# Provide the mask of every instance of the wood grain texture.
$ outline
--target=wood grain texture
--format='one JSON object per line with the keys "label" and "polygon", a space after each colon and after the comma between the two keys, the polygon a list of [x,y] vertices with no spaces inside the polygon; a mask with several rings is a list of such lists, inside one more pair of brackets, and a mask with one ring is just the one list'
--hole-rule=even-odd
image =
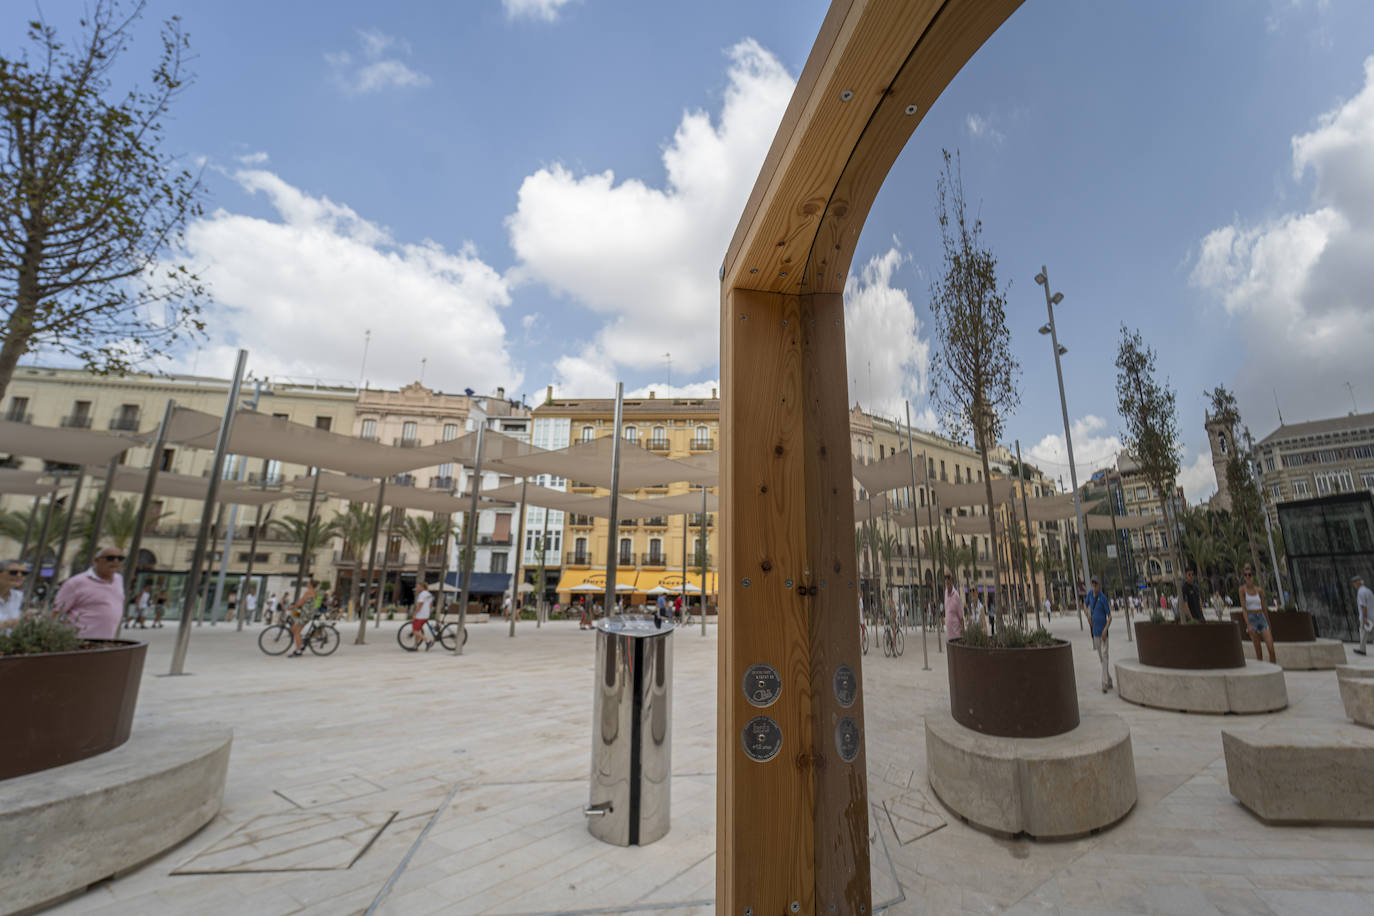
{"label": "wood grain texture", "polygon": [[[723,262],[723,286],[797,293],[841,290],[866,215],[893,162],[920,121],[961,67],[1022,1],[1016,0],[850,0],[832,5]],[[917,105],[915,114],[907,114],[908,105]]]}

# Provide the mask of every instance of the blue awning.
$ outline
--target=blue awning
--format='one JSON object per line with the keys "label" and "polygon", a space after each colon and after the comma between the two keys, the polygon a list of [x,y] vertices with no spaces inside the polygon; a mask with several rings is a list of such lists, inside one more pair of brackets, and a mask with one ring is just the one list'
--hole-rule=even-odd
{"label": "blue awning", "polygon": [[[510,587],[511,573],[486,573],[478,572],[472,574],[472,583],[469,591],[469,595],[488,594],[504,594]],[[463,584],[457,571],[447,573],[445,580],[446,584],[460,591]]]}

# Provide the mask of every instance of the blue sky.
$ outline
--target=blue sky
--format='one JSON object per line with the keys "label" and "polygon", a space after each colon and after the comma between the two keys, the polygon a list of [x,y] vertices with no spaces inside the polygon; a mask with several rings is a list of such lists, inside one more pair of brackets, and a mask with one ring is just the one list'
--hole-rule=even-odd
{"label": "blue sky", "polygon": [[[151,58],[157,20],[178,13],[191,36],[198,76],[168,124],[172,149],[205,166],[208,214],[188,232],[189,256],[210,281],[217,301],[210,340],[174,368],[225,375],[241,345],[258,373],[357,381],[366,330],[372,331],[364,377],[376,386],[423,380],[444,390],[504,388],[534,399],[552,382],[563,395],[609,395],[617,377],[639,392],[671,388],[702,393],[717,384],[717,266],[827,5],[813,0],[670,3],[532,0],[336,2],[323,17],[318,4],[152,0],[124,75]],[[1010,286],[1013,347],[1023,367],[1022,403],[1006,430],[1049,471],[1065,474],[1062,427],[1040,291],[1031,279],[1043,263],[1066,299],[1057,312],[1077,458],[1091,467],[1117,449],[1113,358],[1122,322],[1141,329],[1178,393],[1187,491],[1195,499],[1211,491],[1201,392],[1221,382],[1236,389],[1257,438],[1276,425],[1274,391],[1289,422],[1350,411],[1349,380],[1361,410],[1374,409],[1374,266],[1374,5],[1360,0],[1210,0],[1201,4],[1029,0],[973,59],[925,118],[895,166],[866,224],[848,289],[851,401],[894,415],[906,397],[927,418],[928,283],[939,262],[934,190],[942,147],[962,152],[964,182]],[[49,1],[44,12],[61,27],[79,6]],[[6,17],[17,23],[31,8],[11,0]]]}

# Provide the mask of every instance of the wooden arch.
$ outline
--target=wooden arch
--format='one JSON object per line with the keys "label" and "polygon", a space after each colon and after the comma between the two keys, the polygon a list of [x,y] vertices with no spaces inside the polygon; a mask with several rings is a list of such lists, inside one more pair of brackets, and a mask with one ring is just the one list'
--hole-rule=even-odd
{"label": "wooden arch", "polygon": [[871,911],[865,745],[842,290],[864,221],[888,171],[923,116],[968,59],[1021,3],[1017,0],[833,0],[721,267],[722,473],[721,629],[718,667],[717,912],[731,916],[865,914]]}

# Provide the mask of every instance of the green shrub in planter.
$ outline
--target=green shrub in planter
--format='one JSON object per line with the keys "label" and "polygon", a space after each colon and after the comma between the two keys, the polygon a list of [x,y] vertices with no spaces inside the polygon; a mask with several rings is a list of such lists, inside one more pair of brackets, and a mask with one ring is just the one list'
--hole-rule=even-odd
{"label": "green shrub in planter", "polygon": [[84,641],[78,634],[77,629],[66,622],[50,616],[38,616],[24,619],[12,628],[0,632],[0,655],[14,655],[37,654],[73,651],[83,647]]}
{"label": "green shrub in planter", "polygon": [[1150,618],[1150,622],[1154,624],[1162,624],[1168,622],[1162,611],[1157,608],[1151,611]]}

